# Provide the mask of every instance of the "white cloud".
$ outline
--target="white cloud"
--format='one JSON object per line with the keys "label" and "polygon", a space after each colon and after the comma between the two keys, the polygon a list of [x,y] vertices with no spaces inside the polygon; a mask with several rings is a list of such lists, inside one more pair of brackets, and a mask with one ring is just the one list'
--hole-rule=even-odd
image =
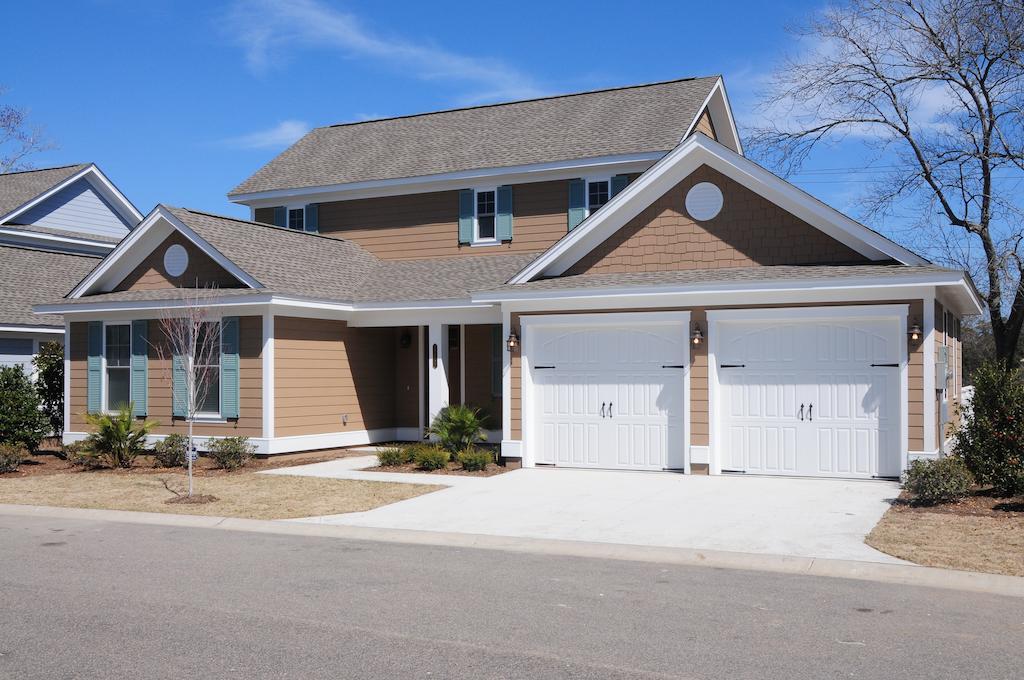
{"label": "white cloud", "polygon": [[294,120],[284,120],[273,127],[224,140],[226,145],[242,149],[271,149],[287,147],[299,139],[310,130],[310,126],[306,122]]}
{"label": "white cloud", "polygon": [[311,48],[337,51],[349,57],[376,61],[411,74],[422,80],[451,82],[468,86],[469,90],[462,100],[465,105],[497,100],[535,97],[545,94],[528,75],[498,61],[454,53],[438,46],[416,42],[397,36],[384,36],[367,28],[356,15],[330,7],[316,0],[236,0],[227,17],[227,29],[244,50],[248,66],[256,72],[265,72],[290,49]]}

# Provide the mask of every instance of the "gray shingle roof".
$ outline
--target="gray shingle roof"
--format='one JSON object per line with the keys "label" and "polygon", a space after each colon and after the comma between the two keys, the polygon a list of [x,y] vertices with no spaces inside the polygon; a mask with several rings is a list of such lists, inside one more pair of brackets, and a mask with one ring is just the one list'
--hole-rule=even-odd
{"label": "gray shingle roof", "polygon": [[7,214],[78,172],[86,168],[89,164],[79,164],[50,168],[0,174],[0,217]]}
{"label": "gray shingle roof", "polygon": [[312,187],[364,181],[417,177],[441,173],[642,152],[667,152],[678,144],[717,80],[714,76],[590,92],[325,127],[314,129],[231,191],[228,196],[273,190]]}
{"label": "gray shingle roof", "polygon": [[15,223],[0,224],[3,228],[14,229],[21,231],[87,240],[116,245],[121,239],[104,235],[78,232],[36,225],[24,225]]}
{"label": "gray shingle roof", "polygon": [[399,302],[452,299],[468,299],[472,292],[492,288],[500,282],[506,281],[537,257],[539,253],[519,254],[458,256],[433,259],[399,260],[381,261],[360,285],[354,301],[365,302]]}
{"label": "gray shingle roof", "polygon": [[98,264],[99,259],[93,256],[62,253],[10,246],[0,246],[0,325],[64,326],[60,315],[35,315],[32,311],[32,305],[51,303],[67,293]]}

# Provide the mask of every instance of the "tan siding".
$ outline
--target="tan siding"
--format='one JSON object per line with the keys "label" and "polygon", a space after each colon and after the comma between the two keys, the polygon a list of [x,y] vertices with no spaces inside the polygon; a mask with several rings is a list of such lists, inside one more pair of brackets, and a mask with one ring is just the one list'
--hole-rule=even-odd
{"label": "tan siding", "polygon": [[[694,446],[708,446],[710,436],[709,427],[709,375],[707,341],[699,345],[690,344],[691,373],[690,382],[690,412],[691,424],[690,443]],[[691,326],[698,326],[707,337],[707,317],[704,309],[696,309],[691,312]]]}
{"label": "tan siding", "polygon": [[385,259],[404,259],[451,256],[461,254],[493,254],[509,252],[534,252],[546,249],[567,232],[568,184],[563,180],[515,185],[513,191],[513,240],[495,247],[475,248],[458,245],[458,191],[450,191],[321,203],[318,212],[320,234],[355,241],[375,255]]}
{"label": "tan siding", "polygon": [[[867,262],[866,258],[729,178],[706,166],[702,166],[651,205],[569,269],[570,274],[656,271],[769,265]],[[694,184],[707,181],[713,183],[723,191],[724,203],[720,214],[708,222],[698,222],[689,217],[684,207],[685,195]]]}
{"label": "tan siding", "polygon": [[[197,435],[262,437],[262,319],[252,316],[239,319],[239,354],[240,416],[237,420],[213,424],[195,423],[194,430]],[[165,345],[158,320],[150,320],[148,327],[150,346],[148,368],[148,419],[161,423],[154,431],[155,435],[187,431],[187,422],[172,417],[172,393],[169,355],[165,350],[163,359],[158,348]],[[87,405],[86,367],[87,355],[87,323],[74,322],[72,326],[70,354],[71,360],[71,418],[73,431],[83,431],[87,428],[84,415]]]}
{"label": "tan siding", "polygon": [[694,129],[695,132],[700,132],[717,141],[718,139],[710,114],[706,107],[701,114]]}
{"label": "tan siding", "polygon": [[[346,322],[275,316],[275,436],[288,436],[374,429],[394,426],[395,353],[396,328],[349,328]],[[341,422],[347,414],[347,425]]]}
{"label": "tan siding", "polygon": [[492,325],[465,325],[466,405],[482,409],[487,418],[486,425],[487,429],[500,430],[502,426],[502,400],[499,387],[499,394],[492,393],[491,374],[491,341]]}
{"label": "tan siding", "polygon": [[[923,401],[925,396],[923,383],[924,357],[923,348],[924,336],[916,343],[909,340],[908,383],[908,418],[909,450],[918,451],[923,449],[924,434]],[[908,319],[912,320],[922,318],[923,304],[922,300],[916,300],[909,303]]]}
{"label": "tan siding", "polygon": [[[236,288],[244,286],[237,279],[225,270],[206,254],[197,248],[181,234],[175,231],[147,256],[145,260],[116,287],[115,291],[210,287],[229,288]],[[186,271],[179,277],[171,277],[164,271],[163,259],[166,249],[172,244],[180,244],[187,250],[189,259]]]}

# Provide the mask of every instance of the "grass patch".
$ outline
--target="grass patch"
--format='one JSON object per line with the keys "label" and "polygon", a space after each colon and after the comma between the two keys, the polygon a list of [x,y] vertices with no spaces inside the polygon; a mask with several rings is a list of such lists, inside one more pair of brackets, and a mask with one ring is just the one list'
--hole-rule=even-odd
{"label": "grass patch", "polygon": [[176,472],[142,473],[129,470],[86,472],[30,476],[18,478],[0,478],[0,503],[220,516],[256,519],[284,519],[364,511],[437,490],[439,486],[247,473],[202,476],[195,479],[195,493],[217,497],[215,501],[200,504],[166,503],[188,487],[186,475]]}

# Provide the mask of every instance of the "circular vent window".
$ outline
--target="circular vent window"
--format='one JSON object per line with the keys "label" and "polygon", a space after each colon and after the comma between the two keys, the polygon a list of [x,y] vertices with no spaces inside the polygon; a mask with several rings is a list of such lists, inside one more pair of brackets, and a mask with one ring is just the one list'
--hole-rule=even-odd
{"label": "circular vent window", "polygon": [[723,205],[723,195],[717,186],[708,182],[700,182],[692,187],[686,194],[685,207],[690,216],[699,221],[709,220],[718,215]]}
{"label": "circular vent window", "polygon": [[185,248],[177,243],[167,248],[165,252],[163,260],[164,268],[167,274],[173,277],[181,276],[185,271],[188,265],[188,254]]}

